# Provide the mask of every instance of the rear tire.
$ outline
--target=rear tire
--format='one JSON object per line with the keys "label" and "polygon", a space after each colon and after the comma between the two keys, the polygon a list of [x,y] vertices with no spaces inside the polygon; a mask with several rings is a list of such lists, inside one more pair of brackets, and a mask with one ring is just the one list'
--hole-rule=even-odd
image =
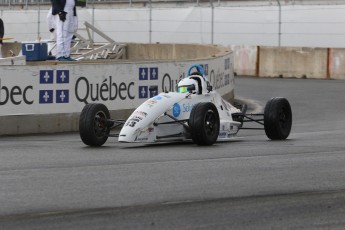
{"label": "rear tire", "polygon": [[101,104],[88,104],[84,106],[84,107],[81,113],[79,123],[79,130],[80,136],[84,144],[91,146],[101,146],[107,141],[110,129],[107,125],[110,114],[108,109],[105,105]]}
{"label": "rear tire", "polygon": [[206,145],[211,145],[215,143],[218,137],[219,133],[220,124],[218,111],[215,105],[209,102],[199,103],[194,106],[190,114],[189,125],[190,130],[192,139],[194,143],[205,146]]}
{"label": "rear tire", "polygon": [[278,98],[273,98],[267,102],[264,113],[264,127],[266,136],[272,140],[282,140],[286,139],[289,135],[291,130],[292,122],[292,113],[290,104],[286,98],[282,98],[276,97]]}

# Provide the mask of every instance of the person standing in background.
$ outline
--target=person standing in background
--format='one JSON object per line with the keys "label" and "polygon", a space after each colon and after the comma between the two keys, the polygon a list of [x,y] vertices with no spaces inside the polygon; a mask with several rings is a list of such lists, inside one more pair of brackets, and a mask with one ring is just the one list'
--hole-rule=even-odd
{"label": "person standing in background", "polygon": [[56,57],[56,49],[55,45],[56,41],[56,29],[55,31],[56,25],[55,25],[56,23],[55,16],[52,15],[52,8],[50,8],[49,12],[48,10],[47,19],[48,29],[50,33],[50,39],[48,43],[48,55]]}
{"label": "person standing in background", "polygon": [[2,48],[4,33],[4,24],[1,18],[0,19],[0,58],[2,58]]}
{"label": "person standing in background", "polygon": [[60,61],[76,61],[70,57],[71,45],[72,39],[75,32],[78,26],[77,23],[77,16],[75,0],[52,0],[52,14],[55,18],[56,44],[56,59]]}

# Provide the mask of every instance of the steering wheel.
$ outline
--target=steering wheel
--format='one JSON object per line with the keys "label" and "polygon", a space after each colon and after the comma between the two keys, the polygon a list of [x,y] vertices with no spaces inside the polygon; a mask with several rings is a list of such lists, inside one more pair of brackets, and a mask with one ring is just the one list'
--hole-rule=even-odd
{"label": "steering wheel", "polygon": [[201,73],[203,78],[204,78],[205,72],[203,67],[199,64],[195,64],[191,66],[190,66],[187,72],[187,77],[191,75],[191,72],[194,67],[197,71],[197,72]]}

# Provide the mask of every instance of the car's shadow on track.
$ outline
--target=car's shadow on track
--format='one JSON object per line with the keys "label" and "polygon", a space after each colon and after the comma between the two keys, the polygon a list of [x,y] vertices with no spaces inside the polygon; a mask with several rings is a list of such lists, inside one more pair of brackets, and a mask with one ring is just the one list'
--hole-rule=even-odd
{"label": "car's shadow on track", "polygon": [[101,146],[86,146],[86,145],[81,148],[86,149],[106,149],[113,148],[117,147],[123,149],[128,149],[147,148],[153,148],[158,147],[156,148],[165,147],[188,146],[199,146],[197,145],[196,145],[192,142],[170,142],[150,143],[122,143],[115,141],[117,142],[112,142],[111,144],[108,142]]}
{"label": "car's shadow on track", "polygon": [[258,140],[257,136],[246,136],[242,137],[235,137],[234,139],[227,141],[219,141],[212,145],[208,146],[201,146],[196,144],[191,141],[175,142],[168,142],[146,143],[122,143],[115,141],[116,142],[110,141],[102,146],[82,146],[82,149],[96,150],[97,149],[111,149],[115,148],[126,149],[139,149],[160,148],[164,147],[167,148],[171,147],[176,148],[205,148],[216,149],[221,146],[234,144],[238,144],[247,143],[248,145],[252,144],[256,144],[259,142],[263,144],[271,142],[272,143],[291,143],[295,141],[295,138],[291,138],[284,140],[276,140],[262,139],[261,136]]}
{"label": "car's shadow on track", "polygon": [[[126,149],[146,148],[152,148],[171,147],[177,148],[182,147],[201,148],[217,148],[218,145],[230,144],[233,143],[246,141],[243,139],[237,139],[237,137],[235,141],[235,139],[230,141],[216,142],[215,144],[208,146],[204,146],[198,145],[192,142],[193,141],[175,142],[170,142],[150,143],[146,143],[148,144],[142,143],[129,143],[126,145],[130,144],[132,144],[135,146],[124,146],[121,148]],[[122,144],[121,143],[117,143],[117,144],[120,148]]]}

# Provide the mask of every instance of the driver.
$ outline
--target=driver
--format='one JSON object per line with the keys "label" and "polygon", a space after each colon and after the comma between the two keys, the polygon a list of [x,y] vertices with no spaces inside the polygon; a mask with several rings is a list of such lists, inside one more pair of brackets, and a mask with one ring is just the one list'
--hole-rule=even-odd
{"label": "driver", "polygon": [[177,92],[181,93],[192,92],[190,93],[195,93],[199,92],[199,88],[198,83],[195,79],[189,78],[184,78],[178,83]]}

